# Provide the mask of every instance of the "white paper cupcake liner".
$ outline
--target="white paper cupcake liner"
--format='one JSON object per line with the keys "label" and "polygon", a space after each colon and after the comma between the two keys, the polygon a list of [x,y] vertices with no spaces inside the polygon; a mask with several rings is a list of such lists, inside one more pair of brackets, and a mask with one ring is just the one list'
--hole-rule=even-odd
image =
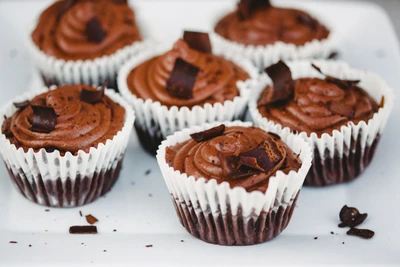
{"label": "white paper cupcake liner", "polygon": [[[149,152],[155,154],[160,143],[169,135],[176,131],[196,125],[217,121],[234,120],[243,118],[247,109],[249,92],[241,80],[237,84],[240,94],[232,100],[225,101],[224,103],[209,104],[207,103],[203,106],[194,106],[191,110],[187,107],[180,107],[174,106],[169,108],[163,105],[158,101],[146,100],[139,98],[132,94],[127,85],[127,78],[131,70],[145,61],[166,51],[165,48],[158,46],[147,50],[134,57],[120,69],[118,77],[118,86],[121,94],[134,108],[136,116],[136,121],[135,126],[142,144]],[[253,66],[251,62],[236,54],[226,53],[222,56],[232,61],[245,70],[253,78],[259,77],[258,70]]]}
{"label": "white paper cupcake liner", "polygon": [[119,70],[125,62],[153,43],[150,40],[138,41],[121,49],[110,55],[104,56],[91,60],[64,60],[48,55],[39,48],[33,41],[29,33],[28,42],[28,48],[36,66],[39,70],[46,85],[81,84],[91,84],[98,85],[102,84],[104,80],[107,80],[108,86],[117,90],[116,83],[116,77]]}
{"label": "white paper cupcake liner", "polygon": [[[225,245],[249,245],[264,242],[277,236],[288,224],[294,208],[296,200],[305,178],[311,166],[312,154],[309,144],[300,137],[291,134],[285,136],[281,139],[297,154],[302,162],[300,169],[296,172],[292,171],[288,174],[278,171],[275,176],[270,178],[268,187],[265,193],[258,191],[248,192],[242,187],[231,188],[228,182],[218,184],[216,180],[212,179],[207,182],[204,178],[197,179],[175,170],[165,160],[166,148],[190,139],[190,134],[214,127],[222,123],[214,122],[215,123],[197,126],[177,132],[162,142],[157,154],[157,160],[181,222],[189,233],[207,242]],[[234,122],[222,122],[227,126],[239,126],[250,127],[252,123],[236,121]]]}
{"label": "white paper cupcake liner", "polygon": [[[325,133],[319,138],[315,132],[308,136],[304,131],[297,134],[310,143],[314,151],[314,158],[313,167],[306,180],[305,185],[322,186],[346,182],[355,179],[369,164],[372,159],[375,149],[384,130],[390,114],[394,106],[395,96],[393,91],[385,81],[377,75],[366,71],[353,69],[346,63],[338,61],[315,60],[311,61],[306,60],[288,63],[291,70],[293,79],[309,77],[325,78],[310,65],[313,63],[320,67],[323,73],[337,78],[349,80],[361,80],[359,86],[363,89],[379,104],[384,96],[384,106],[378,110],[370,120],[366,122],[362,121],[357,124],[350,122],[339,130],[334,130],[331,136]],[[255,124],[263,128],[272,128],[280,132],[284,135],[290,134],[291,130],[269,120],[261,115],[257,107],[257,102],[262,91],[267,85],[273,83],[265,73],[260,79],[258,84],[248,82],[246,87],[252,87],[253,93],[250,99],[249,110]]]}
{"label": "white paper cupcake liner", "polygon": [[[2,132],[0,136],[0,151],[11,178],[17,189],[28,199],[38,204],[55,207],[71,207],[83,205],[93,201],[108,192],[118,177],[124,155],[132,129],[134,121],[134,111],[119,95],[112,90],[106,90],[106,95],[125,109],[125,122],[122,129],[112,139],[100,144],[95,148],[91,147],[89,153],[80,150],[75,156],[68,151],[63,157],[58,150],[50,153],[43,149],[36,152],[31,148],[26,152],[21,148],[17,149],[6,137]],[[41,93],[48,91],[48,87],[40,90],[29,92],[19,97],[2,108],[0,116],[0,125],[4,123],[4,117],[11,117],[17,110],[12,103],[29,100]]]}
{"label": "white paper cupcake liner", "polygon": [[[252,61],[259,69],[263,69],[280,60],[294,60],[309,59],[328,58],[333,51],[339,39],[338,33],[333,29],[329,28],[330,34],[326,39],[320,40],[315,39],[303,45],[299,46],[292,44],[285,43],[281,41],[264,46],[246,45],[226,39],[215,32],[209,35],[216,52],[225,51],[229,51],[233,53],[239,53],[252,60]],[[323,19],[317,18],[323,25],[328,25]]]}

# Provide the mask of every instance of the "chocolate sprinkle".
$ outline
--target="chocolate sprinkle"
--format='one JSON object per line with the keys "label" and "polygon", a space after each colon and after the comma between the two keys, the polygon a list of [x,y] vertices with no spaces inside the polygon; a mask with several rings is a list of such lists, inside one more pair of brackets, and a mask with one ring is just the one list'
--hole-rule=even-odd
{"label": "chocolate sprinkle", "polygon": [[180,58],[177,58],[173,69],[167,82],[167,87],[166,89],[169,94],[177,98],[186,99],[191,99],[193,96],[193,89],[199,70],[197,67],[187,62]]}
{"label": "chocolate sprinkle", "polygon": [[223,134],[225,130],[225,125],[223,124],[220,125],[201,132],[191,134],[190,137],[197,142],[201,142],[209,140],[214,138]]}
{"label": "chocolate sprinkle", "polygon": [[256,11],[259,9],[266,9],[270,7],[271,7],[270,1],[268,0],[241,0],[238,4],[238,9],[237,13],[239,20],[245,20],[251,17],[254,13]]}
{"label": "chocolate sprinkle", "polygon": [[85,88],[83,88],[81,92],[80,99],[82,101],[90,104],[94,104],[98,102],[103,98],[105,91],[106,85],[107,87],[107,83],[108,82],[104,81],[103,85],[95,90],[89,90]]}
{"label": "chocolate sprinkle", "polygon": [[15,107],[19,109],[23,109],[29,106],[30,105],[30,101],[28,100],[21,102],[15,102],[13,103]]}
{"label": "chocolate sprinkle", "polygon": [[189,31],[185,31],[183,37],[184,41],[188,43],[189,47],[195,50],[205,53],[211,53],[212,49],[210,40],[209,35],[208,33],[198,32]]}
{"label": "chocolate sprinkle", "polygon": [[89,225],[91,226],[71,226],[69,229],[69,233],[72,234],[97,234],[97,227],[95,226]]}
{"label": "chocolate sprinkle", "polygon": [[53,108],[49,107],[41,106],[31,105],[31,107],[33,111],[33,118],[32,122],[31,131],[43,133],[48,133],[54,130],[56,125],[57,116]]}
{"label": "chocolate sprinkle", "polygon": [[266,103],[272,103],[286,100],[290,98],[294,95],[294,82],[292,78],[291,70],[283,61],[279,61],[279,62],[266,68],[265,71],[272,80],[273,82],[273,92],[269,100],[268,98]]}
{"label": "chocolate sprinkle", "polygon": [[102,28],[102,27],[99,20],[96,18],[92,18],[86,25],[86,27],[85,32],[87,36],[89,41],[92,42],[98,43],[102,42],[106,35],[106,34]]}
{"label": "chocolate sprinkle", "polygon": [[96,223],[97,221],[98,223],[98,219],[90,214],[89,214],[85,216],[87,222],[92,225]]}
{"label": "chocolate sprinkle", "polygon": [[356,208],[345,205],[341,210],[340,213],[340,219],[342,223],[338,225],[342,228],[349,226],[347,227],[355,227],[359,225],[363,222],[364,222],[368,215],[367,213],[361,214]]}
{"label": "chocolate sprinkle", "polygon": [[375,233],[372,231],[368,229],[364,229],[352,228],[351,229],[347,231],[347,235],[356,236],[366,239],[371,239],[374,235]]}

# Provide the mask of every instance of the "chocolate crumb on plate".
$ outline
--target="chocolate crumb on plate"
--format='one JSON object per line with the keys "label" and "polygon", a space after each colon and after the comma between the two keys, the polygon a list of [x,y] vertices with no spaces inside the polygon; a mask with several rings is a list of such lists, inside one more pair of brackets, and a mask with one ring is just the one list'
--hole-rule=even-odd
{"label": "chocolate crumb on plate", "polygon": [[154,246],[151,244],[148,245],[146,245],[146,248],[150,248]]}
{"label": "chocolate crumb on plate", "polygon": [[30,243],[28,247],[32,247],[32,245]]}
{"label": "chocolate crumb on plate", "polygon": [[97,221],[98,223],[98,219],[92,215],[90,214],[89,214],[85,216],[87,222],[92,225],[96,223]]}
{"label": "chocolate crumb on plate", "polygon": [[49,212],[51,210],[49,209],[45,209],[45,212]]}
{"label": "chocolate crumb on plate", "polygon": [[366,239],[371,239],[374,235],[375,234],[372,230],[366,229],[351,228],[351,229],[347,231],[347,235],[356,236]]}
{"label": "chocolate crumb on plate", "polygon": [[69,229],[69,233],[72,234],[97,234],[97,227],[95,226],[89,225],[91,226],[71,226]]}
{"label": "chocolate crumb on plate", "polygon": [[334,232],[333,231],[329,232],[332,234],[330,235],[334,235]]}
{"label": "chocolate crumb on plate", "polygon": [[182,241],[182,243],[186,241],[182,240],[180,240],[181,243]]}
{"label": "chocolate crumb on plate", "polygon": [[117,232],[116,228],[115,230],[114,228],[113,232]]}
{"label": "chocolate crumb on plate", "polygon": [[363,222],[364,222],[368,215],[367,213],[361,214],[356,208],[345,205],[341,210],[339,215],[341,222],[339,225],[340,228],[349,227],[355,227],[359,225]]}
{"label": "chocolate crumb on plate", "polygon": [[151,169],[147,169],[149,170],[146,170],[145,175],[146,176],[150,174],[151,173]]}
{"label": "chocolate crumb on plate", "polygon": [[314,237],[314,240],[317,240],[318,238],[319,237]]}
{"label": "chocolate crumb on plate", "polygon": [[79,213],[80,217],[83,217],[82,211],[79,211]]}
{"label": "chocolate crumb on plate", "polygon": [[15,241],[9,241],[10,244],[17,244],[19,242]]}

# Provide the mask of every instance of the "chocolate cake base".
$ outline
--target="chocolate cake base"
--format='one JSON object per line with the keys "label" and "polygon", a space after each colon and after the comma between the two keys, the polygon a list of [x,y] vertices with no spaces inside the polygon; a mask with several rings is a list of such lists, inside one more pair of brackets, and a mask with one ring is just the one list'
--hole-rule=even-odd
{"label": "chocolate cake base", "polygon": [[173,201],[176,211],[181,223],[190,234],[206,242],[214,244],[229,246],[237,246],[254,245],[268,241],[278,236],[288,225],[292,216],[297,200],[297,195],[293,202],[286,207],[280,206],[276,211],[262,212],[259,216],[254,214],[249,217],[242,216],[242,210],[239,209],[238,214],[233,216],[229,204],[226,215],[220,214],[216,217],[212,215],[210,210],[203,211],[199,212],[197,207],[196,209],[190,204],[189,206],[184,203],[181,203],[177,200]]}
{"label": "chocolate cake base", "polygon": [[44,180],[40,174],[35,177],[27,177],[23,172],[21,168],[17,174],[16,174],[6,165],[9,174],[13,183],[20,193],[26,198],[38,204],[50,207],[74,207],[84,205],[93,201],[109,192],[116,181],[119,175],[122,165],[122,158],[115,163],[113,168],[96,172],[92,175],[86,176],[77,175],[76,177],[69,177],[63,181],[61,178],[50,180]]}
{"label": "chocolate cake base", "polygon": [[[52,78],[48,78],[43,74],[41,74],[42,79],[46,87],[50,87],[53,85],[59,86],[63,85],[55,78],[51,79]],[[117,81],[117,77],[115,76],[113,79],[107,78],[107,88],[113,89],[117,92],[119,92]],[[88,84],[90,85],[95,84],[91,81],[89,81]],[[100,85],[99,83],[99,86],[103,84],[103,80]]]}
{"label": "chocolate cake base", "polygon": [[318,187],[344,183],[351,181],[358,177],[370,163],[372,161],[375,151],[381,137],[378,135],[372,144],[362,149],[360,143],[361,138],[357,138],[358,141],[352,140],[349,155],[339,155],[336,151],[333,158],[331,158],[327,149],[323,158],[317,150],[314,150],[314,157],[312,166],[305,180],[304,186],[314,186]]}

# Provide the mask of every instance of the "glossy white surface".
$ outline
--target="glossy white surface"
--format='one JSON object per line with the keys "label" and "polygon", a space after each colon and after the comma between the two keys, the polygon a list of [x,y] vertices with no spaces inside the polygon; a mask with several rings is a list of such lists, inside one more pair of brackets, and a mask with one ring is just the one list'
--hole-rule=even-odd
{"label": "glossy white surface", "polygon": [[[47,213],[45,207],[37,206],[24,199],[13,187],[3,166],[0,167],[0,266],[213,266],[263,266],[286,265],[304,266],[328,264],[342,266],[366,265],[400,265],[400,213],[396,210],[400,202],[399,158],[400,158],[399,126],[396,121],[400,115],[398,104],[394,110],[371,165],[359,179],[350,184],[321,189],[303,188],[292,221],[283,234],[271,242],[251,247],[224,247],[207,244],[190,236],[179,223],[155,159],[142,150],[134,136],[131,140],[120,179],[112,191],[105,197],[87,206],[73,209],[51,209]],[[342,41],[338,44],[341,57],[355,67],[366,69],[379,73],[399,94],[400,82],[400,50],[392,27],[387,16],[376,6],[359,3],[320,2],[307,0],[290,2],[310,10],[322,17],[342,34]],[[27,30],[37,14],[51,1],[26,1],[0,1],[0,104],[4,104],[15,96],[31,88],[36,76],[24,45],[24,40],[28,34]],[[190,0],[134,0],[134,5],[145,34],[171,43],[179,36],[183,25],[188,29],[206,30],[211,28],[218,15],[233,7],[234,0]],[[345,235],[346,230],[337,227],[339,210],[344,204],[353,205],[370,215],[362,226],[376,231],[376,235],[371,241]],[[80,209],[85,214],[92,214],[100,220],[97,224],[99,232],[97,236],[74,236],[68,234],[68,226],[86,224],[85,218],[79,216]],[[149,169],[153,170],[147,177],[143,174]],[[8,244],[13,239],[18,244]],[[289,5],[288,1],[276,1]],[[145,247],[152,243],[152,248]],[[331,235],[331,231],[339,234]]]}

